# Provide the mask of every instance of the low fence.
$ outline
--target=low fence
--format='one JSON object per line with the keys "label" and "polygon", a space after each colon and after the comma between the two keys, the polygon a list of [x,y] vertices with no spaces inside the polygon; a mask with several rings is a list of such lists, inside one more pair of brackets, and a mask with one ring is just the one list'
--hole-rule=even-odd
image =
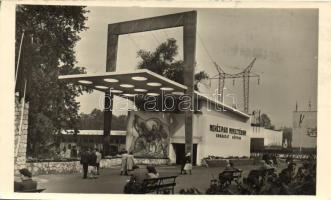
{"label": "low fence", "polygon": [[279,158],[284,159],[289,158],[301,160],[314,159],[316,160],[316,152],[281,152],[272,152],[265,151],[261,152],[251,152],[251,158],[263,158],[261,157],[265,154],[274,155]]}
{"label": "low fence", "polygon": [[[55,161],[33,162],[27,162],[26,164],[26,168],[27,168],[31,171],[34,176],[36,175],[49,174],[66,174],[82,172],[82,167],[79,160],[73,160],[71,161]],[[135,158],[135,163],[139,165],[165,165],[169,163],[169,159],[163,159],[137,158],[136,160]],[[114,158],[110,159],[102,159],[100,163],[100,168],[108,168],[117,167],[121,165],[121,158]]]}
{"label": "low fence", "polygon": [[261,163],[260,160],[257,159],[206,159],[204,160],[208,167],[226,167],[227,163],[227,160],[228,160],[233,163],[235,167],[239,166],[248,165],[257,165]]}

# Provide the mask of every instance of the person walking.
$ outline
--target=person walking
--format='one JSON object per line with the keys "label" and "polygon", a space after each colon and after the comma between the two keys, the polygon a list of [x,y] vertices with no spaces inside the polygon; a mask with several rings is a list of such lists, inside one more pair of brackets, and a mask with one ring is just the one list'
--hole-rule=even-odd
{"label": "person walking", "polygon": [[88,166],[89,170],[88,169],[89,173],[90,178],[97,178],[97,158],[96,151],[94,150],[90,153],[89,158],[89,168]]}
{"label": "person walking", "polygon": [[88,168],[90,156],[88,155],[90,154],[89,149],[83,149],[83,150],[81,154],[80,164],[83,166],[83,179],[86,179],[87,177]]}
{"label": "person walking", "polygon": [[127,159],[128,155],[126,150],[125,149],[122,153],[121,164],[121,171],[120,175],[128,175],[127,170]]}
{"label": "person walking", "polygon": [[127,156],[127,161],[125,162],[127,162],[126,166],[127,164],[126,168],[127,172],[131,172],[133,169],[134,163],[135,165],[134,160],[134,156],[132,152],[130,152]]}
{"label": "person walking", "polygon": [[186,162],[186,157],[185,157],[181,159],[180,162],[181,166],[181,170],[180,174],[186,174],[186,171],[184,169]]}
{"label": "person walking", "polygon": [[188,173],[188,171],[191,176],[192,172],[192,168],[191,159],[191,154],[189,153],[187,153],[185,157],[185,159],[186,163],[184,167],[185,173]]}
{"label": "person walking", "polygon": [[96,171],[97,175],[100,175],[99,168],[100,170],[100,164],[102,157],[101,153],[99,152],[97,148],[95,149],[96,159],[96,167],[97,173]]}

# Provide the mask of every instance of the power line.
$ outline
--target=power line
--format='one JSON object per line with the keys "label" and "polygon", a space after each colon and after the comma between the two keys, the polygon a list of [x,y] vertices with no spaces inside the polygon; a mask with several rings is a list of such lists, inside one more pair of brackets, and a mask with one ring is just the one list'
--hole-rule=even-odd
{"label": "power line", "polygon": [[201,37],[199,32],[197,31],[198,38],[201,43],[204,50],[212,63],[214,66],[215,62],[214,59],[213,59],[208,50]]}

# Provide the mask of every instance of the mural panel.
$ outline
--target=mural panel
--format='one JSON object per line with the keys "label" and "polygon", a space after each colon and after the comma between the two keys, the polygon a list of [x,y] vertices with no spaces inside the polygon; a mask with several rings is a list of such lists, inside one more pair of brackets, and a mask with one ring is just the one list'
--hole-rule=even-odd
{"label": "mural panel", "polygon": [[131,112],[129,115],[129,120],[127,133],[127,149],[132,152],[135,156],[139,157],[154,158],[168,158],[169,145],[170,141],[168,118],[163,114],[148,112]]}

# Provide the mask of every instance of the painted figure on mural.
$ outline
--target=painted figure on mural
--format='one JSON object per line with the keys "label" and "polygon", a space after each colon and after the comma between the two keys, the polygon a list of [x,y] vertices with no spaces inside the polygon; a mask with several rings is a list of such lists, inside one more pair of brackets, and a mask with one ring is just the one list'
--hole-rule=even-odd
{"label": "painted figure on mural", "polygon": [[137,137],[133,139],[132,145],[130,149],[134,151],[135,155],[139,155],[146,156],[162,158],[167,157],[168,151],[168,144],[169,136],[167,127],[157,118],[152,118],[145,120],[141,117],[137,115],[134,115],[133,124],[134,129],[137,133]]}

